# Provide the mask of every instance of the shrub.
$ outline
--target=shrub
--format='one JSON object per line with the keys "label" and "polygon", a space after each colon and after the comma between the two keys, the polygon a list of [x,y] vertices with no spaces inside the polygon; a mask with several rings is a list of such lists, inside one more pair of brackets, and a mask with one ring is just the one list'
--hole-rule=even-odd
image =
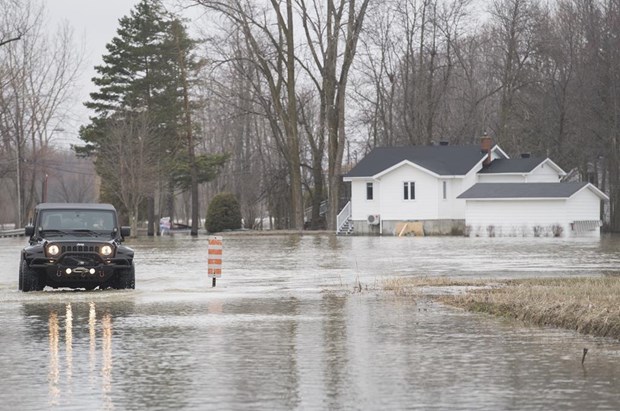
{"label": "shrub", "polygon": [[495,227],[494,225],[490,225],[486,227],[488,228],[487,229],[488,237],[495,237]]}
{"label": "shrub", "polygon": [[534,233],[534,237],[542,237],[540,236],[544,233],[544,229],[542,226],[538,225],[532,227]]}
{"label": "shrub", "polygon": [[552,224],[551,230],[553,234],[554,237],[561,237],[564,230],[562,226],[559,224],[554,224],[553,226]]}
{"label": "shrub", "polygon": [[464,230],[463,235],[466,237],[470,237],[472,233],[472,226],[470,225],[466,225]]}
{"label": "shrub", "polygon": [[205,224],[206,230],[211,233],[218,232],[228,229],[237,229],[241,228],[242,219],[239,202],[233,194],[229,193],[220,193],[213,198],[208,209]]}

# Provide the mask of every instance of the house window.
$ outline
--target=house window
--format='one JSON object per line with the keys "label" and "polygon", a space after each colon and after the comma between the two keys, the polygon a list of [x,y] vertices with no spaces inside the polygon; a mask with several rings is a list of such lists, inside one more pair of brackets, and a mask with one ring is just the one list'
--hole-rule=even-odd
{"label": "house window", "polygon": [[406,200],[415,200],[415,182],[404,182],[403,187],[404,191],[403,192],[403,199]]}
{"label": "house window", "polygon": [[447,182],[445,181],[443,181],[443,198],[444,200],[447,199]]}
{"label": "house window", "polygon": [[366,186],[366,196],[367,200],[373,200],[373,184],[372,182],[368,182]]}

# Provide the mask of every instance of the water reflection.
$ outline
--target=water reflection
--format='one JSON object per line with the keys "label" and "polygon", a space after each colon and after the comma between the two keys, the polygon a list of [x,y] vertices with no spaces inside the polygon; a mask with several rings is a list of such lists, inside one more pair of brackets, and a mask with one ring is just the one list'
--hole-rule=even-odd
{"label": "water reflection", "polygon": [[66,374],[67,386],[71,389],[71,382],[73,371],[73,313],[72,308],[70,303],[66,305],[65,328],[65,345],[66,353],[65,351],[66,363]]}
{"label": "water reflection", "polygon": [[94,377],[96,365],[96,304],[93,302],[89,302],[89,318],[88,322],[89,330],[89,378],[91,389],[95,384],[95,379]]}
{"label": "water reflection", "polygon": [[[547,408],[556,403],[566,405],[564,395],[575,396],[566,408],[578,409],[592,403],[604,407],[620,403],[614,386],[619,382],[620,369],[613,357],[620,347],[593,343],[584,337],[562,331],[528,328],[454,310],[446,310],[431,303],[383,295],[326,292],[305,299],[281,294],[272,298],[226,298],[219,293],[202,302],[160,302],[128,306],[127,302],[78,302],[23,305],[33,350],[49,351],[48,382],[47,406],[71,409],[248,409],[352,409],[453,408],[470,409]],[[16,363],[11,371],[37,382],[37,370]],[[581,351],[585,344],[591,348],[584,368],[580,365]],[[0,398],[11,398],[11,391],[2,390]],[[40,408],[34,404],[23,409]]]}
{"label": "water reflection", "polygon": [[324,297],[321,304],[324,313],[322,345],[325,347],[325,377],[324,388],[328,398],[327,405],[329,409],[342,409],[344,397],[347,393],[347,382],[346,373],[348,369],[347,342],[347,327],[345,315],[345,306],[347,301],[347,297],[334,295],[331,294]]}
{"label": "water reflection", "polygon": [[[48,362],[47,368],[48,406],[55,407],[91,408],[76,406],[81,403],[90,404],[93,398],[97,398],[98,408],[109,409],[114,408],[112,397],[114,383],[113,374],[114,355],[112,350],[114,342],[113,317],[112,312],[114,305],[103,302],[72,302],[61,304],[57,303],[45,304],[22,304],[25,321],[27,319],[30,349],[34,352],[47,352]],[[82,364],[79,360],[82,356],[81,347],[88,347],[83,358],[88,360]],[[46,341],[47,350],[41,350],[37,345],[43,343],[42,336]],[[46,335],[41,335],[43,323],[46,327]],[[30,380],[35,376],[28,373]],[[125,308],[120,313],[128,313]],[[98,310],[98,304],[103,307]],[[34,368],[31,372],[38,371]]]}
{"label": "water reflection", "polygon": [[58,401],[60,396],[59,381],[60,372],[59,361],[59,346],[59,332],[58,315],[56,311],[50,311],[49,316],[49,369],[48,373],[49,387],[49,401],[50,405],[58,405]]}
{"label": "water reflection", "polygon": [[112,390],[112,316],[107,312],[103,315],[102,322],[102,365],[101,369],[102,383],[102,389],[104,409],[111,409],[113,407],[110,395]]}

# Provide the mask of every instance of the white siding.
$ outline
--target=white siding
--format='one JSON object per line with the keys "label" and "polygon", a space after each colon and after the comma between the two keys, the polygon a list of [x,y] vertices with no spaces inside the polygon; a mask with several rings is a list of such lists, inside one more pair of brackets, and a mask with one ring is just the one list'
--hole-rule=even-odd
{"label": "white siding", "polygon": [[481,165],[472,169],[463,179],[455,179],[453,182],[453,188],[450,205],[450,211],[448,215],[443,215],[439,218],[454,219],[464,219],[465,217],[466,204],[465,200],[455,198],[476,184],[477,178],[477,173],[482,167]]}
{"label": "white siding", "polygon": [[[380,214],[379,206],[380,202],[379,198],[380,192],[380,182],[370,179],[366,180],[355,180],[351,182],[351,204],[352,220],[366,220],[368,215],[373,214]],[[374,183],[373,192],[373,200],[366,200],[366,185],[369,181]]]}
{"label": "white siding", "polygon": [[535,226],[539,236],[552,236],[557,227],[561,227],[561,236],[580,236],[599,235],[600,230],[596,225],[586,224],[587,231],[573,230],[572,223],[576,221],[594,222],[600,220],[600,199],[591,189],[585,189],[567,199],[553,200],[467,200],[465,223],[468,228],[470,236],[487,236],[492,232],[497,236],[523,236],[530,237],[535,235]]}
{"label": "white siding", "polygon": [[526,182],[559,182],[560,177],[557,171],[546,162],[544,162],[537,167],[528,174]]}
{"label": "white siding", "polygon": [[526,182],[526,178],[524,175],[506,174],[478,174],[478,182],[483,183],[521,183]]}
{"label": "white siding", "polygon": [[[469,188],[474,184],[475,177],[475,173],[471,173],[472,177],[471,179],[469,175],[464,178],[455,178],[440,180],[438,187],[438,205],[439,203],[438,216],[439,219],[465,219],[465,201],[457,198],[460,194]],[[443,186],[442,181],[446,181],[447,185],[447,199],[443,200]]]}
{"label": "white siding", "polygon": [[568,219],[571,221],[587,221],[600,220],[600,205],[601,201],[599,197],[589,189],[584,189],[567,200],[567,209]]}
{"label": "white siding", "polygon": [[[437,182],[438,186],[437,189],[438,199],[437,197],[438,205],[438,218],[442,219],[447,218],[451,215],[454,198],[454,179],[439,179]],[[446,200],[443,196],[444,190],[444,181],[446,185]]]}
{"label": "white siding", "polygon": [[534,227],[538,226],[543,228],[541,235],[552,236],[551,228],[556,225],[561,226],[564,236],[569,235],[569,217],[567,213],[566,199],[560,200],[489,200],[483,201],[467,200],[466,215],[466,224],[470,231],[470,236],[489,236],[489,226],[493,226],[492,230],[496,236],[508,236],[529,237],[534,236]]}
{"label": "white siding", "polygon": [[[438,189],[439,185],[437,178],[415,167],[406,164],[381,177],[378,200],[380,201],[381,217],[382,220],[403,220],[426,219],[438,219],[438,199],[441,194]],[[403,183],[409,181],[415,181],[415,200],[403,200]]]}

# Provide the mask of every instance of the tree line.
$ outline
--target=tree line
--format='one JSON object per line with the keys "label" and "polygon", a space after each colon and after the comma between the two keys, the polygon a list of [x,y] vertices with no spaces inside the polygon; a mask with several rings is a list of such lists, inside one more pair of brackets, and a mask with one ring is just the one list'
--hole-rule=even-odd
{"label": "tree line", "polygon": [[[238,197],[246,227],[268,223],[275,228],[335,228],[337,214],[348,196],[341,175],[375,146],[476,143],[485,132],[511,154],[527,153],[550,158],[574,176],[594,182],[611,196],[608,229],[620,230],[620,149],[618,142],[620,107],[620,0],[496,0],[483,5],[466,0],[227,0],[180,0],[176,1],[142,0],[122,19],[93,81],[97,89],[86,103],[94,115],[79,131],[83,144],[75,146],[75,153],[93,160],[100,182],[100,199],[117,204],[134,224],[147,219],[149,234],[155,233],[157,216],[182,216],[192,221],[193,234],[210,198],[223,191]],[[60,36],[58,54],[42,66],[50,47],[34,48],[38,20],[20,13],[26,3],[35,11],[34,0],[0,0],[3,12],[0,36],[0,133],[0,179],[18,197],[13,202],[22,219],[28,206],[40,199],[37,170],[26,161],[44,148],[62,114],[63,104],[44,106],[45,97],[57,93],[59,103],[74,80],[78,59]],[[34,90],[28,78],[57,63],[67,74]],[[174,10],[200,11],[191,22]],[[27,45],[38,58],[23,59]]]}

